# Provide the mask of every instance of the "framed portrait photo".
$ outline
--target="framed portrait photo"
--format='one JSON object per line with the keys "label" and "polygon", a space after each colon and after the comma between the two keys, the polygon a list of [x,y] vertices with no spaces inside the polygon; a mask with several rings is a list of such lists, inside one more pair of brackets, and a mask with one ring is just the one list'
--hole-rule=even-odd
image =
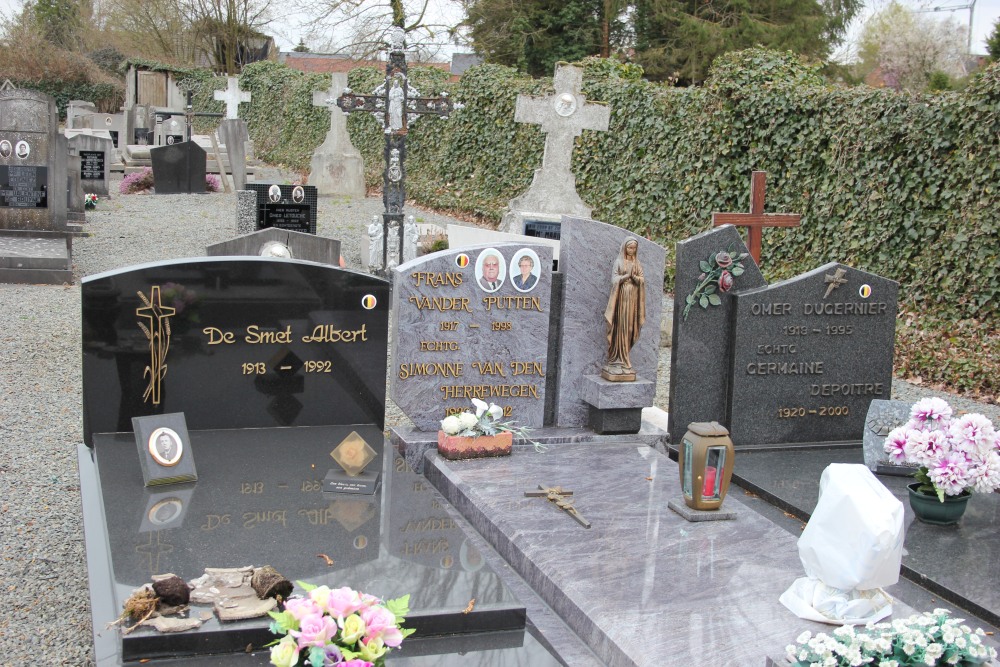
{"label": "framed portrait photo", "polygon": [[196,481],[197,477],[192,448],[183,412],[132,418],[133,425],[145,487]]}

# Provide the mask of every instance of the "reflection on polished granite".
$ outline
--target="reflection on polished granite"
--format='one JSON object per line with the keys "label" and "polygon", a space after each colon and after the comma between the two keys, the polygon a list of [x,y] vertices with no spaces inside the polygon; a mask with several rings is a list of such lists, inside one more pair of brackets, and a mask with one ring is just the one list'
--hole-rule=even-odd
{"label": "reflection on polished granite", "polygon": [[[643,443],[593,443],[553,445],[547,451],[517,450],[512,457],[452,462],[430,452],[424,474],[607,665],[763,665],[767,655],[778,655],[804,629],[830,629],[795,617],[778,602],[778,597],[802,572],[794,537],[749,507],[738,492],[730,494],[723,507],[738,513],[734,521],[690,523],[666,507],[669,500],[680,496],[677,465]],[[541,484],[572,488],[574,505],[593,526],[587,530],[544,498],[525,498],[524,492]],[[913,610],[899,602],[896,613],[907,615]]]}
{"label": "reflection on polished granite", "polygon": [[[997,575],[1000,570],[1000,494],[976,494],[970,501],[961,522],[955,526],[934,526],[916,520],[910,507],[906,485],[913,481],[909,476],[878,475],[878,479],[903,503],[906,512],[904,522],[905,531],[903,575],[993,625],[1000,625],[1000,587],[997,583]],[[811,448],[807,450],[781,450],[741,451],[737,454],[733,481],[806,521],[817,503],[819,478],[830,463],[863,463],[863,450],[858,446],[849,448]]]}

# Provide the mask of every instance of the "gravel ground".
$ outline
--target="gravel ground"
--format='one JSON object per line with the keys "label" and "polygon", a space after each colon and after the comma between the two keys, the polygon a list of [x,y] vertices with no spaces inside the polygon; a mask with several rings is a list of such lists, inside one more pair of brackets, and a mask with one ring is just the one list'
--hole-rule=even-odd
{"label": "gravel ground", "polygon": [[[35,657],[40,664],[93,665],[88,594],[75,447],[81,441],[80,308],[80,277],[148,261],[203,255],[204,246],[231,238],[235,232],[235,197],[227,194],[205,195],[113,196],[87,215],[88,236],[74,242],[74,282],[73,286],[0,285],[0,310],[7,324],[0,333],[0,416],[4,444],[0,464],[0,609],[0,665],[20,665]],[[360,267],[361,238],[371,217],[383,210],[379,197],[357,202],[321,200],[318,212],[318,234],[340,239],[347,267]],[[979,411],[1000,423],[1000,407],[947,396],[958,409]],[[662,348],[657,406],[666,409],[670,348]],[[907,401],[938,393],[896,380],[893,396]],[[430,212],[414,211],[419,222],[446,224],[460,221]],[[391,405],[386,422],[399,424],[406,419]],[[259,179],[286,182],[283,174],[267,173]],[[665,298],[665,317],[669,318],[670,300]]]}

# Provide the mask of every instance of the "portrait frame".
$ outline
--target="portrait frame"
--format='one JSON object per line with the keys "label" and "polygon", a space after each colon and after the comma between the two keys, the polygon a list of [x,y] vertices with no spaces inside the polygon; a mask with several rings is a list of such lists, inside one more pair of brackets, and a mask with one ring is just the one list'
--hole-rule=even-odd
{"label": "portrait frame", "polygon": [[27,141],[22,140],[18,141],[15,147],[15,152],[16,156],[20,159],[25,159],[29,157],[31,151],[30,146]]}
{"label": "portrait frame", "polygon": [[6,139],[2,139],[4,140],[0,140],[0,157],[5,158],[9,158],[13,151],[13,147],[10,141]]}
{"label": "portrait frame", "polygon": [[195,485],[189,484],[182,486],[175,486],[168,490],[147,492],[145,504],[141,516],[138,532],[145,533],[177,528],[182,526],[191,503],[195,489]]}
{"label": "portrait frame", "polygon": [[293,202],[298,203],[303,203],[305,196],[304,187],[298,185],[293,188],[292,193],[292,198]]}
{"label": "portrait frame", "polygon": [[186,425],[184,413],[167,413],[169,414],[134,417],[132,421],[133,429],[145,486],[147,487],[197,481],[194,457],[194,449]]}
{"label": "portrait frame", "polygon": [[[523,293],[528,293],[535,289],[541,280],[541,272],[540,259],[535,251],[529,248],[521,248],[514,253],[511,259],[509,267],[510,282],[516,291]],[[529,278],[525,281],[529,284],[525,287],[519,287],[518,284],[521,276],[520,263],[523,258],[528,258],[532,263],[532,267],[529,273]]]}
{"label": "portrait frame", "polygon": [[281,189],[279,185],[273,183],[268,189],[268,198],[270,202],[274,203],[278,203],[281,199]]}
{"label": "portrait frame", "polygon": [[[495,248],[490,247],[480,252],[475,264],[474,273],[478,287],[483,291],[489,293],[494,293],[500,290],[506,282],[507,266],[506,260],[501,252]],[[488,257],[494,257],[498,258],[498,275],[496,281],[497,285],[494,289],[490,289],[484,286],[484,276],[483,271],[485,262]]]}
{"label": "portrait frame", "polygon": [[[151,457],[159,465],[165,467],[171,467],[176,466],[184,455],[184,444],[179,435],[172,429],[168,427],[159,427],[152,432],[147,441],[147,449]],[[165,438],[174,448],[169,456],[160,450]]]}

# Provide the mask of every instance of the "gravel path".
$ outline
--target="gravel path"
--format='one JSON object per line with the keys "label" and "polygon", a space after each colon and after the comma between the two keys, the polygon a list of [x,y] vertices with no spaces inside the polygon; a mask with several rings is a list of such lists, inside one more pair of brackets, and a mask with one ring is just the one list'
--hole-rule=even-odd
{"label": "gravel path", "polygon": [[[0,335],[0,421],[4,442],[0,459],[0,610],[0,665],[25,664],[29,656],[43,664],[84,665],[93,663],[87,582],[75,448],[82,438],[80,357],[80,277],[143,262],[202,255],[206,245],[231,238],[235,232],[235,198],[231,195],[113,196],[87,215],[86,229],[91,236],[74,241],[74,286],[0,285],[0,308],[5,324]],[[347,267],[360,267],[361,237],[372,216],[382,211],[381,199],[371,198],[358,202],[321,200],[318,213],[318,234],[340,239]],[[666,410],[670,348],[663,347],[656,404]],[[981,411],[1000,424],[1000,407],[951,398],[957,409]],[[893,396],[909,401],[936,392],[895,381]],[[443,224],[460,222],[434,213],[414,211],[418,221]],[[391,405],[387,423],[401,423],[405,418]],[[284,182],[277,173],[260,178]]]}

